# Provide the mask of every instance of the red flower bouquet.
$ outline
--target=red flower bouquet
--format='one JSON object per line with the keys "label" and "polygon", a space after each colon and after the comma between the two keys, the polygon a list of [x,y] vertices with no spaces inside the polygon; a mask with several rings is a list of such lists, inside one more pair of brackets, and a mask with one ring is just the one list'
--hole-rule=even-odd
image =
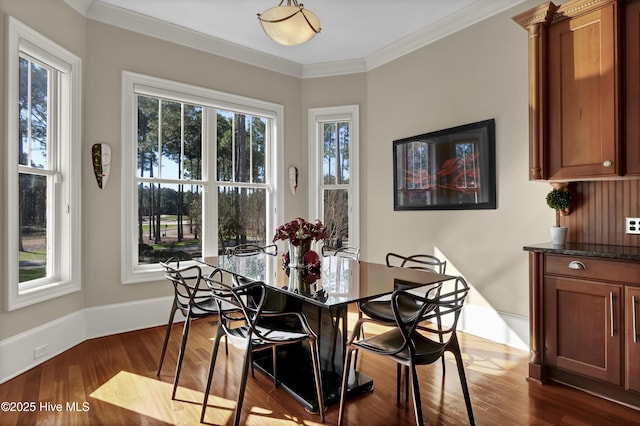
{"label": "red flower bouquet", "polygon": [[304,219],[299,217],[278,227],[275,232],[272,242],[276,242],[278,240],[287,240],[291,244],[295,246],[299,246],[307,242],[323,240],[328,236],[325,228],[321,221],[317,220],[313,223],[309,222]]}
{"label": "red flower bouquet", "polygon": [[[302,272],[305,282],[313,282],[320,277],[320,256],[314,251],[310,250],[310,245],[312,241],[324,240],[327,236],[326,230],[321,221],[317,220],[313,223],[309,222],[302,218],[296,218],[295,220],[285,223],[277,228],[272,241],[284,240],[288,241],[290,245],[301,248],[300,252],[303,256],[302,260],[304,267]],[[282,267],[288,276],[290,275],[290,254],[286,251],[282,256]]]}

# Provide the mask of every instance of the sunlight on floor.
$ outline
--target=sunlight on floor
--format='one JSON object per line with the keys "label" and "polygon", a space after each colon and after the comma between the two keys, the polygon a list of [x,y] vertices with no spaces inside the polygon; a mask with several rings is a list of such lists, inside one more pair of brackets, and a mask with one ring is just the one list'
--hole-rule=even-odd
{"label": "sunlight on floor", "polygon": [[[169,383],[125,371],[121,371],[90,395],[91,397],[124,409],[129,410],[160,421],[175,425],[182,425],[193,424],[194,419],[200,418],[203,395],[202,391],[195,391],[184,387],[180,387],[177,395],[179,399],[171,400],[171,396],[173,385]],[[287,414],[279,418],[273,417],[273,411],[266,407],[244,407],[246,424],[275,425],[321,425],[318,423],[300,419]],[[212,394],[209,398],[205,422],[213,424],[226,424],[232,419],[236,402],[228,399],[218,397]]]}

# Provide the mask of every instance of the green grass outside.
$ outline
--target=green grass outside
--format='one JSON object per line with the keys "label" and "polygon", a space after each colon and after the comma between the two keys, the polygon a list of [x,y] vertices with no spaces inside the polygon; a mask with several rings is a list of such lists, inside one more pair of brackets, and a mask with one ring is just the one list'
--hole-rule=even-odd
{"label": "green grass outside", "polygon": [[37,279],[42,278],[46,276],[46,267],[41,267],[43,268],[20,269],[19,274],[19,282],[24,282]]}
{"label": "green grass outside", "polygon": [[[46,266],[41,266],[43,267],[25,269],[19,268],[19,282],[24,282],[45,277],[46,275]],[[46,260],[46,252],[33,252],[19,251],[19,261],[35,261],[39,260],[44,261]]]}
{"label": "green grass outside", "polygon": [[201,240],[188,240],[186,241],[170,243],[151,244],[154,250],[164,249],[168,247],[177,248],[177,247],[200,246],[201,244]]}
{"label": "green grass outside", "polygon": [[20,261],[41,260],[46,260],[46,252],[44,251],[36,252],[32,252],[20,251],[19,254],[19,259]]}

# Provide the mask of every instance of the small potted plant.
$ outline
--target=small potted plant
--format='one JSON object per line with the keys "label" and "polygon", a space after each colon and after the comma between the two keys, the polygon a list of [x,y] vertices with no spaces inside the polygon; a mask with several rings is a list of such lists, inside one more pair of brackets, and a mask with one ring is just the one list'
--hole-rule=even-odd
{"label": "small potted plant", "polygon": [[566,240],[567,228],[560,225],[560,214],[567,215],[569,212],[569,207],[571,203],[571,194],[564,188],[555,187],[547,194],[546,199],[547,205],[556,211],[556,222],[555,226],[551,228],[552,244],[557,245],[563,245]]}

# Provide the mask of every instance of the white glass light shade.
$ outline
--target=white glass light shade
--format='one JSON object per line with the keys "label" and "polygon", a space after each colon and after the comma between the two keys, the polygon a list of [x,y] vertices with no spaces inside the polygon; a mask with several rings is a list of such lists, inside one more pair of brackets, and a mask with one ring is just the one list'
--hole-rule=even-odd
{"label": "white glass light shade", "polygon": [[279,44],[290,46],[301,44],[309,40],[317,34],[320,30],[320,23],[319,19],[316,15],[294,1],[295,6],[277,6],[269,9],[257,16],[263,29],[268,36]]}

